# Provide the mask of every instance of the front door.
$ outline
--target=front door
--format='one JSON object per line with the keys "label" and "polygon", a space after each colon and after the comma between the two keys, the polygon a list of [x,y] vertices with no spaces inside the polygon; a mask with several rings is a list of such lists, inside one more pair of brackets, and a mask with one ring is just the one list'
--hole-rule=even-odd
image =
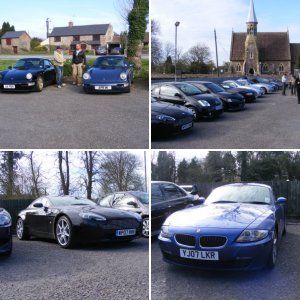
{"label": "front door", "polygon": [[18,47],[17,46],[13,46],[13,53],[16,54],[18,53]]}

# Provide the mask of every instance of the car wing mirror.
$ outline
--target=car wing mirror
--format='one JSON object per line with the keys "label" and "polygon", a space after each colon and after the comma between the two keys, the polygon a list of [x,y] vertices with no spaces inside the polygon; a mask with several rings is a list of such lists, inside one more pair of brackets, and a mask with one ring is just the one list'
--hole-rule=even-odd
{"label": "car wing mirror", "polygon": [[180,93],[176,93],[175,92],[174,97],[177,97],[181,99],[183,98],[181,94]]}
{"label": "car wing mirror", "polygon": [[195,195],[199,194],[198,193],[198,189],[196,185],[193,185],[192,189],[190,193],[190,194]]}
{"label": "car wing mirror", "polygon": [[205,197],[199,197],[199,199],[198,199],[201,204],[203,204],[205,201],[206,200]]}
{"label": "car wing mirror", "polygon": [[34,202],[33,207],[38,208],[42,208],[43,206],[43,204],[41,203],[35,203]]}
{"label": "car wing mirror", "polygon": [[48,207],[44,207],[44,211],[47,212],[48,212]]}
{"label": "car wing mirror", "polygon": [[136,208],[138,207],[137,203],[133,201],[129,201],[128,203],[127,201],[127,205],[132,206]]}
{"label": "car wing mirror", "polygon": [[288,200],[284,197],[279,197],[278,199],[277,197],[276,204],[285,204],[287,201]]}
{"label": "car wing mirror", "polygon": [[12,67],[13,66],[8,66],[8,70],[9,68],[11,71]]}

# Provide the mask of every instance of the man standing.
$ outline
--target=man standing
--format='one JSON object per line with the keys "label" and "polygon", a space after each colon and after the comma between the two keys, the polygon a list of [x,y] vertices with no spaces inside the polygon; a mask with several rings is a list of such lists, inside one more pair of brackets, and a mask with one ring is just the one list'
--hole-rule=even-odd
{"label": "man standing", "polygon": [[81,86],[82,76],[82,70],[86,65],[86,57],[85,52],[81,49],[81,45],[80,44],[76,44],[76,49],[73,53],[72,61],[73,85]]}
{"label": "man standing", "polygon": [[286,74],[283,74],[282,79],[281,80],[283,84],[283,88],[282,95],[284,95],[285,97],[286,93],[285,95],[287,84],[287,78]]}
{"label": "man standing", "polygon": [[300,71],[295,81],[295,86],[297,91],[298,103],[299,105],[300,103]]}
{"label": "man standing", "polygon": [[59,46],[57,46],[55,51],[54,52],[54,61],[53,63],[56,69],[56,79],[57,87],[60,88],[63,86],[65,86],[65,83],[63,83],[63,69],[64,63],[66,60],[63,55],[63,52],[61,47]]}

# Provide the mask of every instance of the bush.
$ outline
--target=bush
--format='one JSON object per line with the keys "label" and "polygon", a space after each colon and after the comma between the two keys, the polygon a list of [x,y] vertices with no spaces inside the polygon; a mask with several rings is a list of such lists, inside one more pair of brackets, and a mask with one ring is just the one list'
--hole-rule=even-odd
{"label": "bush", "polygon": [[34,48],[33,47],[33,51],[40,52],[47,52],[48,50],[49,49],[45,46],[38,46]]}
{"label": "bush", "polygon": [[20,50],[23,52],[27,52],[30,51],[26,48],[21,48]]}

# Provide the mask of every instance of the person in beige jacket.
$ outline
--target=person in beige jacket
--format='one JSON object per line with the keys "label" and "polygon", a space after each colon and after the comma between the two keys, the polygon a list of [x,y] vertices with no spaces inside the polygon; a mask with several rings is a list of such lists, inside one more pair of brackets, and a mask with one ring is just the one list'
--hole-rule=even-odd
{"label": "person in beige jacket", "polygon": [[66,60],[64,57],[62,49],[60,46],[57,46],[55,51],[54,52],[54,61],[53,63],[56,69],[56,79],[57,87],[60,88],[63,86],[65,86],[65,83],[63,83],[63,69],[64,63]]}

